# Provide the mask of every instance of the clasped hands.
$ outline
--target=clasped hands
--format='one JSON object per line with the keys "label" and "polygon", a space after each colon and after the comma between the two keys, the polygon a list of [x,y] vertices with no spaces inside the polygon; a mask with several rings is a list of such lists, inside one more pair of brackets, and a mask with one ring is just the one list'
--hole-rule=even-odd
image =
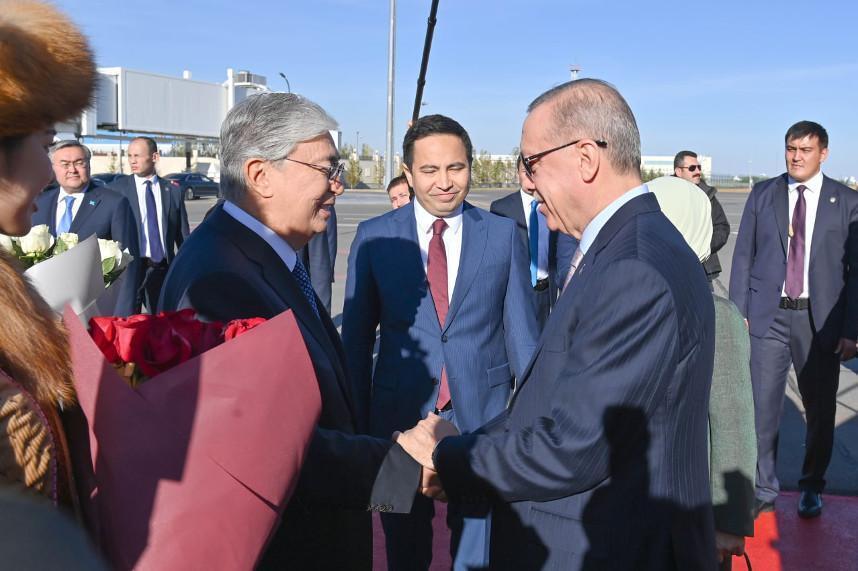
{"label": "clasped hands", "polygon": [[392,438],[416,461],[422,465],[420,491],[424,496],[442,501],[447,501],[440,479],[436,471],[432,457],[436,446],[445,437],[458,435],[459,431],[454,425],[435,414],[429,413],[426,418],[420,421],[412,428],[404,432],[394,432]]}

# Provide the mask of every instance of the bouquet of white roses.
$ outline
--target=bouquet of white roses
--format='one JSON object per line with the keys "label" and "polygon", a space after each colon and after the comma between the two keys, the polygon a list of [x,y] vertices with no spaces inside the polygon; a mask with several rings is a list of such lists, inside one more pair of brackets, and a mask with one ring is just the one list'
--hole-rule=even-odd
{"label": "bouquet of white roses", "polygon": [[74,234],[62,234],[56,239],[51,235],[47,225],[38,225],[33,227],[27,235],[20,237],[11,237],[0,234],[0,246],[16,256],[23,265],[28,268],[66,251],[78,243],[78,237]]}
{"label": "bouquet of white roses", "polygon": [[132,260],[133,258],[127,248],[123,249],[121,243],[117,241],[102,239],[98,239],[98,243],[101,257],[102,273],[104,277],[105,285],[109,285],[116,280]]}

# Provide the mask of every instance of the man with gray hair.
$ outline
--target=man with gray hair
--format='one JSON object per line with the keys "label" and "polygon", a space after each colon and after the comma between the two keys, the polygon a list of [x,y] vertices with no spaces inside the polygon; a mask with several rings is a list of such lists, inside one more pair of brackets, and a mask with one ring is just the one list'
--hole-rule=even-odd
{"label": "man with gray hair", "polygon": [[549,227],[580,239],[563,292],[548,319],[530,365],[518,381],[507,410],[474,433],[459,436],[452,425],[432,414],[396,440],[427,469],[436,470],[449,500],[482,498],[494,505],[490,555],[493,569],[715,569],[717,562],[709,486],[707,414],[714,353],[714,307],[705,275],[698,259],[660,209],[657,200],[640,181],[640,137],[633,114],[617,90],[603,81],[586,79],[569,82],[544,93],[530,105],[521,135],[522,163]]}
{"label": "man with gray hair", "polygon": [[118,241],[134,258],[123,279],[117,307],[115,313],[121,316],[131,315],[139,311],[136,301],[136,291],[140,271],[137,227],[129,201],[118,192],[98,184],[90,175],[91,150],[76,140],[65,140],[54,143],[49,153],[57,185],[48,188],[36,199],[37,211],[32,214],[32,225],[46,224],[55,237],[63,233],[75,233],[81,241],[93,235],[103,239]]}
{"label": "man with gray hair", "polygon": [[372,554],[370,511],[408,513],[421,480],[421,467],[390,440],[356,435],[356,422],[340,339],[329,315],[312,288],[307,271],[297,252],[326,227],[335,198],[343,192],[341,162],[329,132],[338,126],[319,105],[295,94],[265,93],[244,100],[229,112],[221,128],[221,183],[224,199],[195,231],[180,250],[165,280],[160,310],[195,309],[202,318],[223,321],[257,317],[270,318],[292,309],[313,363],[322,399],[322,411],[296,490],[262,560],[262,569],[370,569]]}

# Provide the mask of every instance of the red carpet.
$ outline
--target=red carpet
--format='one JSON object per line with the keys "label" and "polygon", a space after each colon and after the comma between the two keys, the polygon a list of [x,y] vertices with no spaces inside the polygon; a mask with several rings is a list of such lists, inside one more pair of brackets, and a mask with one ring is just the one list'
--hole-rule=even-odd
{"label": "red carpet", "polygon": [[[756,522],[755,537],[748,540],[747,549],[754,571],[858,571],[858,497],[823,495],[824,508],[822,517],[804,521],[796,515],[798,494],[794,492],[785,492],[777,499],[775,512],[762,514]],[[432,571],[448,570],[452,566],[449,551],[449,538],[445,523],[446,511],[444,505],[436,502],[436,515],[433,525],[435,533]],[[374,570],[384,571],[386,567],[383,533],[378,515],[374,516]],[[733,571],[743,571],[747,569],[743,559],[733,558]]]}

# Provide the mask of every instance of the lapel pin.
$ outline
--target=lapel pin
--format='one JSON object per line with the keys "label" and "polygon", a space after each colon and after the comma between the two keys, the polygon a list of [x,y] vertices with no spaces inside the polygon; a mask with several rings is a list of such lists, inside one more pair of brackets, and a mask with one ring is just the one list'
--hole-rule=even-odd
{"label": "lapel pin", "polygon": [[89,203],[89,205],[93,206],[97,205],[96,204],[95,200],[90,200]]}
{"label": "lapel pin", "polygon": [[836,204],[836,197],[830,197],[830,203],[834,204],[835,202]]}

